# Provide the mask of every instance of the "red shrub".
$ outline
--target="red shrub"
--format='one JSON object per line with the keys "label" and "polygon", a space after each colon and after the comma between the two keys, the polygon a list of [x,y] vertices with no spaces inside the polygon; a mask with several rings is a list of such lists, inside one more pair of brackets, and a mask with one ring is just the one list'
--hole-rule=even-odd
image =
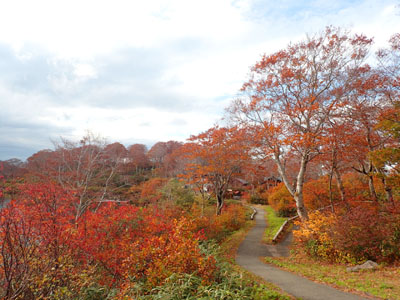
{"label": "red shrub", "polygon": [[354,262],[363,261],[369,259],[376,261],[382,261],[391,262],[400,260],[400,209],[395,207],[379,207],[368,204],[364,204],[353,208],[337,216],[327,211],[323,213],[319,212],[311,213],[308,221],[300,224],[300,229],[294,233],[298,246],[306,250],[310,255],[333,261]]}

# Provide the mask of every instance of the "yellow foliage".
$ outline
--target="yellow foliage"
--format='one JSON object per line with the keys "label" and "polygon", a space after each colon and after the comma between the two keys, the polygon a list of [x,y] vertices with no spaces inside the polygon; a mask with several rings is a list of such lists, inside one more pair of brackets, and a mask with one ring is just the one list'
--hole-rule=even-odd
{"label": "yellow foliage", "polygon": [[311,255],[319,257],[324,259],[331,260],[332,258],[343,257],[335,248],[331,235],[330,226],[335,223],[335,215],[328,213],[323,213],[319,211],[309,213],[309,220],[296,224],[300,226],[299,230],[296,230],[293,232],[296,242],[302,245]]}
{"label": "yellow foliage", "polygon": [[292,196],[283,183],[280,183],[280,184],[273,188],[270,193],[268,198],[268,202],[278,214],[278,215],[283,216],[288,216],[297,209],[296,208],[295,202]]}

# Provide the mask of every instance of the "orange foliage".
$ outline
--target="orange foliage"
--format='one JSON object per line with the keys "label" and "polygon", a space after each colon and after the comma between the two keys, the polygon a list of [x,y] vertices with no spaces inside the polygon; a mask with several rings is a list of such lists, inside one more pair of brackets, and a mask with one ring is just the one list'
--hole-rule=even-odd
{"label": "orange foliage", "polygon": [[134,278],[136,280],[145,278],[147,284],[153,287],[163,283],[164,280],[174,273],[185,273],[190,274],[195,272],[202,277],[204,281],[209,282],[212,280],[215,270],[215,261],[213,257],[205,257],[200,251],[198,246],[199,238],[193,231],[193,222],[185,218],[178,220],[173,220],[171,230],[160,235],[153,235],[141,242],[136,242],[133,246],[129,244],[129,252],[122,264],[125,279]]}
{"label": "orange foliage", "polygon": [[280,216],[289,216],[295,214],[296,208],[295,202],[292,195],[289,192],[286,187],[283,183],[280,183],[269,191],[268,202],[273,208],[277,213]]}
{"label": "orange foliage", "polygon": [[368,184],[368,183],[366,179],[362,176],[358,174],[354,173],[348,173],[343,176],[343,184],[346,191],[346,194],[351,195],[351,198],[349,198],[349,202],[359,202],[364,201],[368,199],[369,201]]}
{"label": "orange foliage", "polygon": [[[304,200],[305,204],[308,209],[313,210],[326,206],[330,205],[329,194],[329,181],[328,183],[329,177],[325,176],[315,180],[310,181],[304,184]],[[334,196],[337,198],[337,195]]]}
{"label": "orange foliage", "polygon": [[226,207],[219,216],[215,215],[201,216],[201,210],[196,210],[193,212],[195,220],[196,231],[200,232],[204,237],[206,239],[214,239],[220,241],[224,239],[227,235],[227,234],[240,228],[244,225],[246,220],[245,216],[245,212],[243,206],[235,204],[231,204],[226,206]]}
{"label": "orange foliage", "polygon": [[300,227],[300,230],[294,230],[294,237],[298,245],[299,245],[306,249],[310,255],[322,258],[327,260],[337,258],[341,259],[340,254],[335,248],[332,239],[332,225],[335,221],[335,215],[328,213],[323,213],[319,211],[310,212],[308,221],[304,223],[299,223]]}
{"label": "orange foliage", "polygon": [[153,203],[159,201],[162,195],[160,191],[161,187],[165,185],[167,183],[168,179],[164,178],[160,178],[156,177],[149,180],[143,183],[141,187],[141,200],[149,203]]}
{"label": "orange foliage", "polygon": [[221,214],[225,196],[228,188],[233,178],[239,176],[240,170],[248,160],[248,144],[246,140],[246,131],[237,127],[228,128],[215,126],[205,132],[190,138],[191,143],[185,144],[181,150],[183,155],[187,161],[185,171],[181,176],[186,179],[188,183],[197,186],[198,191],[204,195],[205,188],[210,187],[210,192],[212,192],[217,200],[217,214]]}
{"label": "orange foliage", "polygon": [[[325,139],[330,120],[341,115],[343,108],[354,93],[357,81],[361,80],[369,68],[365,63],[365,58],[373,41],[362,35],[351,35],[345,31],[332,26],[326,28],[323,32],[309,37],[305,40],[289,45],[284,49],[270,55],[265,54],[252,68],[248,81],[242,87],[242,97],[235,101],[230,109],[236,119],[248,126],[253,136],[254,146],[261,157],[272,157],[287,188],[296,201],[297,211],[301,219],[307,220],[307,210],[304,205],[303,196],[303,184],[306,179],[306,172],[310,162],[320,154],[322,146],[326,143]],[[290,181],[289,176],[291,172],[286,168],[286,161],[294,157],[298,167],[295,174],[296,184]]]}

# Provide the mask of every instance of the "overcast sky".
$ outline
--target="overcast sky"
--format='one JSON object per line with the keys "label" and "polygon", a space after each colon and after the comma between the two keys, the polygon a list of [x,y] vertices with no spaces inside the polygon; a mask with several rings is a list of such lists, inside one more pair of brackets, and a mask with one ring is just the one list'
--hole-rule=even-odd
{"label": "overcast sky", "polygon": [[237,93],[245,79],[250,67],[265,53],[270,53],[285,47],[289,42],[303,39],[306,33],[314,33],[331,24],[350,28],[353,32],[362,33],[375,37],[376,47],[383,46],[392,34],[400,31],[400,9],[398,0],[302,0],[239,0],[235,1],[221,0],[150,0],[146,1],[122,0],[105,1],[97,0],[34,0],[0,1],[0,160],[14,157],[25,159],[39,150],[52,147],[51,139],[59,137],[78,138],[87,130],[100,134],[111,142],[118,141],[128,146],[134,143],[143,143],[149,146],[158,141],[182,140],[208,129],[220,119],[225,108]]}

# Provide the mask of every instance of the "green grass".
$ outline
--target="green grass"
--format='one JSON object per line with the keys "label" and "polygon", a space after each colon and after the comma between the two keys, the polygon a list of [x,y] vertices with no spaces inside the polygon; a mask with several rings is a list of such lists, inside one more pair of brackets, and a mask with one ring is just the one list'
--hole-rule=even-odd
{"label": "green grass", "polygon": [[286,258],[273,258],[269,257],[265,258],[265,262],[273,264],[283,269],[300,274],[316,282],[322,282],[333,286],[339,289],[346,291],[356,292],[362,295],[373,296],[384,299],[400,299],[400,272],[397,267],[389,266],[381,266],[376,270],[364,270],[357,272],[347,272],[346,269],[347,266],[333,263],[328,263],[297,255],[293,256]]}
{"label": "green grass", "polygon": [[272,240],[277,232],[285,221],[288,219],[283,217],[278,217],[275,212],[271,206],[264,206],[266,213],[265,217],[266,215],[267,226],[264,237],[263,236],[263,241],[267,243],[272,243]]}

